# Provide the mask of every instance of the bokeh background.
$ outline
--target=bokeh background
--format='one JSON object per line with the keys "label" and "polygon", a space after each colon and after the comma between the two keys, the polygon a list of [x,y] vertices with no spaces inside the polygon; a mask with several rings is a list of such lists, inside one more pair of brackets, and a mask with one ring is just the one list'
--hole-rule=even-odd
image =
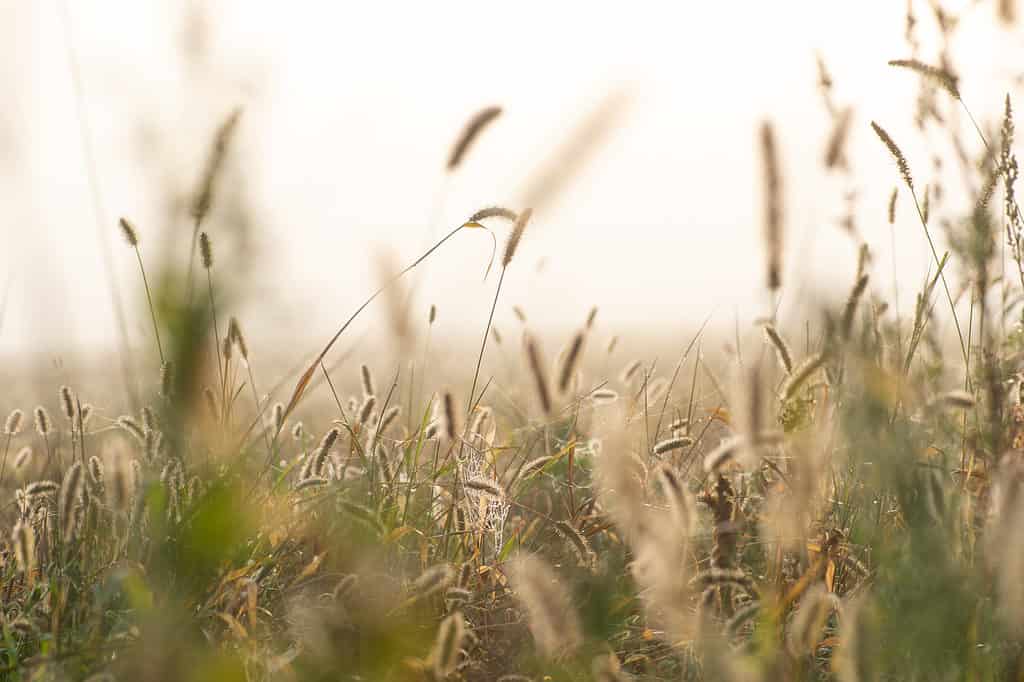
{"label": "bokeh background", "polygon": [[[479,207],[496,203],[516,207],[529,178],[588,111],[611,93],[625,93],[629,105],[589,160],[537,215],[507,280],[495,324],[512,326],[512,304],[524,308],[532,325],[557,332],[577,325],[594,304],[606,329],[674,338],[710,315],[712,328],[731,329],[765,314],[756,126],[767,117],[777,126],[786,182],[786,275],[779,315],[799,315],[792,302],[842,295],[853,279],[858,239],[868,241],[876,256],[875,288],[919,284],[931,261],[910,202],[901,202],[893,230],[884,217],[897,174],[867,123],[876,118],[899,140],[922,183],[948,171],[936,170],[912,124],[918,77],[887,67],[887,60],[904,56],[905,3],[897,0],[675,3],[546,3],[118,2],[0,1],[0,7],[0,199],[4,208],[0,277],[4,300],[0,355],[40,361],[114,350],[118,336],[111,305],[112,280],[125,301],[132,344],[148,349],[150,330],[136,263],[116,229],[117,216],[130,216],[141,233],[144,258],[154,264],[170,249],[186,249],[191,231],[187,207],[217,126],[235,106],[245,108],[208,228],[222,269],[240,283],[232,301],[256,352],[292,357],[314,351],[376,283],[378,253],[406,263],[418,254],[431,230],[454,226]],[[1005,92],[1017,92],[1023,53],[1020,29],[997,20],[995,4],[944,2],[962,18],[953,47],[965,99],[986,125],[997,125]],[[482,280],[492,243],[484,232],[466,232],[436,256],[418,280],[416,315],[438,304],[437,335],[477,338],[489,308],[495,279]],[[833,76],[836,100],[855,107],[847,153],[852,176],[824,172],[821,158],[832,126],[818,88],[818,55]],[[505,113],[480,139],[457,174],[443,172],[449,149],[469,115],[486,105],[501,105]],[[922,60],[939,48],[933,21],[918,26]],[[381,327],[382,307],[359,322],[365,330]],[[850,206],[858,237],[841,226]],[[950,213],[963,206],[952,195],[945,200]]]}

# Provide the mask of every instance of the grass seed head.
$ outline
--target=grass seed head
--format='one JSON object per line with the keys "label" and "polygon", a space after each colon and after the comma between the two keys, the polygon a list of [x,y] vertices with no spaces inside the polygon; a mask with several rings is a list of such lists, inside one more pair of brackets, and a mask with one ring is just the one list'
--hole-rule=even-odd
{"label": "grass seed head", "polygon": [[456,671],[458,664],[463,641],[466,635],[466,626],[464,617],[460,611],[455,611],[441,622],[435,643],[430,655],[430,659],[435,679],[442,680]]}
{"label": "grass seed head", "polygon": [[782,274],[783,225],[783,197],[782,178],[773,124],[766,121],[760,127],[760,140],[765,207],[764,224],[764,235],[767,258],[767,286],[772,292],[781,288]]}
{"label": "grass seed head", "polygon": [[13,436],[18,435],[22,426],[24,414],[22,410],[18,409],[14,409],[9,414],[5,422],[4,434],[8,436]]}
{"label": "grass seed head", "polygon": [[914,190],[914,185],[907,160],[900,149],[888,133],[876,122],[872,121],[871,126],[881,141],[885,145],[896,162],[898,169],[908,188],[912,193]]}
{"label": "grass seed head", "polygon": [[456,170],[475,141],[486,128],[502,114],[502,108],[498,106],[489,106],[477,112],[467,123],[452,149],[446,168],[450,172]]}
{"label": "grass seed head", "polygon": [[204,230],[199,237],[199,245],[201,257],[201,261],[204,268],[208,270],[213,267],[213,256],[211,243],[208,235]]}
{"label": "grass seed head", "polygon": [[527,225],[531,218],[533,212],[531,208],[525,208],[517,217],[511,233],[507,241],[502,259],[502,267],[507,267],[512,261]]}
{"label": "grass seed head", "polygon": [[543,363],[542,356],[538,343],[531,335],[527,334],[524,337],[524,347],[530,372],[532,376],[540,405],[544,414],[550,414],[552,410],[551,392],[549,386],[547,374]]}
{"label": "grass seed head", "polygon": [[134,226],[127,218],[121,217],[119,220],[119,225],[123,236],[128,245],[133,248],[137,247],[139,243],[137,232]]}
{"label": "grass seed head", "polygon": [[217,130],[191,210],[193,218],[199,223],[205,218],[212,206],[217,182],[225,159],[243,111],[239,108],[235,108],[228,116]]}
{"label": "grass seed head", "polygon": [[49,414],[45,408],[41,406],[37,406],[34,411],[35,423],[36,429],[40,436],[46,437],[50,434],[52,425]]}
{"label": "grass seed head", "polygon": [[580,363],[585,337],[585,330],[580,330],[574,336],[564,356],[559,374],[558,389],[561,394],[566,394],[576,370]]}
{"label": "grass seed head", "polygon": [[526,610],[530,630],[541,653],[550,658],[569,656],[581,645],[582,639],[580,624],[567,592],[550,566],[537,556],[522,554],[509,564],[509,576],[517,598]]}

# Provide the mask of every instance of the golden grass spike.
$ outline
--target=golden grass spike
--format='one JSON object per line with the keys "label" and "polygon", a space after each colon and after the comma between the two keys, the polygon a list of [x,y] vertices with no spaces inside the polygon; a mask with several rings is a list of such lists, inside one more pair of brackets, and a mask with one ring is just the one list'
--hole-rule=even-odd
{"label": "golden grass spike", "polygon": [[5,425],[4,434],[10,436],[16,435],[20,432],[23,420],[24,412],[20,409],[14,409],[9,414],[6,420]]}
{"label": "golden grass spike", "polygon": [[537,556],[521,554],[509,566],[509,573],[516,596],[527,611],[529,628],[542,654],[550,658],[556,658],[569,655],[582,643],[581,629],[578,618],[572,606],[569,594],[559,582],[554,571],[547,563]]}
{"label": "golden grass spike", "polygon": [[675,450],[685,448],[693,444],[693,439],[687,436],[678,436],[658,442],[652,449],[653,453],[657,455],[661,455]]}
{"label": "golden grass spike", "polygon": [[477,112],[467,123],[452,149],[446,168],[449,173],[456,170],[463,160],[474,142],[486,128],[502,114],[502,108],[498,106],[489,106]]}
{"label": "golden grass spike", "polygon": [[228,332],[227,337],[238,348],[243,360],[248,361],[248,347],[238,321],[236,317],[232,316],[229,320]]}
{"label": "golden grass spike", "polygon": [[826,168],[830,170],[845,164],[845,148],[853,116],[853,107],[846,107],[838,114],[826,148],[824,163]]}
{"label": "golden grass spike", "polygon": [[212,268],[213,264],[213,258],[212,247],[209,236],[204,230],[199,237],[199,245],[202,264],[204,268],[208,270]]}
{"label": "golden grass spike", "polygon": [[12,543],[18,568],[23,574],[29,575],[35,567],[35,552],[34,533],[30,524],[20,519],[14,526],[12,534]]}
{"label": "golden grass spike", "polygon": [[914,192],[914,185],[907,160],[900,149],[888,133],[876,122],[872,121],[871,126],[875,133],[887,148],[897,164],[900,173],[909,189]]}
{"label": "golden grass spike", "polygon": [[483,220],[494,217],[499,217],[514,222],[518,219],[518,214],[510,209],[498,206],[491,206],[479,210],[470,216],[464,224],[472,226],[476,226]]}
{"label": "golden grass spike", "polygon": [[849,339],[855,318],[857,308],[860,300],[866,290],[869,279],[869,275],[865,273],[859,277],[845,305],[841,321],[841,331],[844,338]]}
{"label": "golden grass spike", "polygon": [[61,487],[61,494],[59,504],[59,517],[64,540],[70,540],[73,527],[72,520],[72,513],[82,493],[82,467],[80,462],[76,462],[66,471]]}
{"label": "golden grass spike", "polygon": [[887,62],[891,66],[907,69],[915,72],[924,77],[935,81],[945,89],[956,99],[962,99],[958,87],[958,77],[945,69],[925,64],[915,59],[898,59]]}
{"label": "golden grass spike", "polygon": [[51,430],[51,422],[49,414],[45,408],[41,406],[37,406],[34,412],[36,429],[39,434],[44,437],[48,436]]}
{"label": "golden grass spike", "polygon": [[19,450],[19,451],[15,457],[14,464],[15,469],[18,470],[28,464],[32,457],[32,449],[27,446]]}
{"label": "golden grass spike", "polygon": [[459,411],[456,408],[454,394],[449,390],[444,393],[442,398],[443,418],[445,433],[451,443],[457,438],[460,431],[458,420]]}
{"label": "golden grass spike", "polygon": [[792,354],[787,343],[785,341],[774,325],[768,324],[764,326],[765,335],[774,348],[780,364],[788,375],[792,372],[793,368]]}
{"label": "golden grass spike", "polygon": [[62,410],[66,419],[73,422],[76,417],[76,405],[75,398],[70,388],[66,385],[62,385],[59,390]]}
{"label": "golden grass spike", "polygon": [[446,563],[442,563],[431,567],[425,570],[410,586],[410,590],[414,597],[420,599],[448,587],[456,577],[456,572],[450,564]]}
{"label": "golden grass spike", "polygon": [[515,254],[524,231],[532,215],[533,209],[527,208],[520,213],[516,220],[512,231],[506,243],[505,250],[502,259],[502,267],[508,267]]}
{"label": "golden grass spike", "polygon": [[497,499],[502,499],[506,496],[503,490],[497,483],[487,479],[478,477],[468,479],[464,482],[465,488],[483,493]]}
{"label": "golden grass spike", "polygon": [[360,369],[361,379],[364,396],[376,395],[372,374],[369,368],[366,364],[361,364]]}
{"label": "golden grass spike", "polygon": [[781,288],[782,276],[783,225],[783,200],[782,177],[773,125],[768,121],[764,121],[760,129],[760,140],[765,209],[764,222],[764,235],[767,259],[767,286],[772,292]]}
{"label": "golden grass spike", "polygon": [[565,394],[569,386],[576,369],[579,365],[582,355],[582,351],[585,338],[585,330],[580,330],[575,334],[565,355],[562,364],[559,376],[558,389],[561,394]]}
{"label": "golden grass spike", "polygon": [[197,222],[201,222],[209,212],[213,201],[216,183],[242,113],[242,108],[235,108],[217,130],[213,143],[192,208],[192,215]]}
{"label": "golden grass spike", "polygon": [[456,671],[459,659],[463,641],[466,635],[466,627],[465,620],[461,612],[455,611],[441,622],[435,643],[430,655],[434,679],[443,680]]}
{"label": "golden grass spike", "polygon": [[824,364],[827,356],[823,353],[818,353],[805,359],[800,365],[796,366],[786,382],[782,388],[782,395],[784,399],[791,399],[805,382]]}
{"label": "golden grass spike", "polygon": [[533,377],[538,397],[544,414],[550,414],[552,409],[551,395],[547,377],[538,343],[531,335],[527,334],[524,337],[524,348],[530,371]]}
{"label": "golden grass spike", "polygon": [[133,224],[127,219],[122,216],[119,220],[119,226],[126,241],[130,247],[137,247],[139,242],[137,232]]}

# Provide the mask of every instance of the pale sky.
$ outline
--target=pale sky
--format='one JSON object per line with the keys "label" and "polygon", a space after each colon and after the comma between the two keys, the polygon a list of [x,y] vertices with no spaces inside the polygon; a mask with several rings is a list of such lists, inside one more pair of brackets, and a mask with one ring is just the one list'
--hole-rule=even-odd
{"label": "pale sky", "polygon": [[[815,51],[822,53],[833,75],[837,100],[857,107],[848,153],[858,175],[860,229],[877,254],[875,287],[890,292],[892,253],[884,208],[898,175],[867,124],[876,118],[899,140],[923,184],[929,179],[931,156],[911,123],[916,79],[885,64],[904,55],[904,2],[896,0],[673,3],[563,3],[209,2],[208,61],[190,67],[180,54],[187,2],[70,2],[70,27],[81,68],[102,201],[118,278],[129,305],[129,327],[139,345],[151,342],[135,258],[120,240],[115,218],[126,214],[138,224],[148,262],[157,262],[163,208],[153,190],[155,176],[185,191],[195,185],[215,126],[236,105],[246,108],[231,157],[244,171],[254,219],[252,238],[261,257],[248,304],[237,310],[258,349],[287,342],[304,353],[317,348],[373,286],[374,250],[389,245],[404,262],[416,257],[441,187],[448,150],[468,116],[483,106],[499,104],[505,113],[480,139],[448,185],[437,228],[455,226],[476,209],[493,203],[512,205],[528,176],[591,106],[612,90],[628,90],[632,102],[623,124],[548,210],[536,216],[507,279],[496,323],[511,327],[511,304],[520,304],[536,325],[575,326],[595,304],[609,328],[655,323],[672,332],[711,313],[723,326],[764,313],[757,124],[767,116],[777,123],[787,191],[786,293],[793,297],[801,285],[818,296],[850,287],[856,251],[838,226],[846,184],[820,169],[829,123],[816,88]],[[0,197],[5,208],[5,252],[0,255],[0,287],[11,280],[10,302],[0,334],[0,352],[108,347],[116,338],[87,180],[59,1],[0,0],[0,75],[6,110],[0,116]],[[969,6],[955,47],[965,100],[984,121],[996,121],[1021,59],[1021,30],[1002,27],[993,18],[995,3],[945,2],[946,7]],[[496,280],[481,281],[492,243],[483,233],[466,231],[432,260],[420,300],[439,305],[438,333],[480,333]],[[896,226],[896,257],[902,283],[912,288],[921,280],[930,259],[910,205],[903,201]],[[143,155],[138,144],[144,129],[153,143]],[[178,242],[187,243],[191,226],[181,221]],[[925,34],[934,27],[919,2]],[[216,214],[207,228],[218,244]],[[508,228],[496,224],[500,244]],[[376,310],[366,325],[382,323]]]}

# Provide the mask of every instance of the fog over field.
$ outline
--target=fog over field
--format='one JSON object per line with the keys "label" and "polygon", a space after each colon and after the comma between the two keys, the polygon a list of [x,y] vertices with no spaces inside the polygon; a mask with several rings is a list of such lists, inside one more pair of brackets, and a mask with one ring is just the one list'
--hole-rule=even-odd
{"label": "fog over field", "polygon": [[[354,8],[331,3],[124,3],[107,1],[71,4],[63,19],[60,2],[6,3],[0,8],[3,58],[0,73],[8,105],[0,115],[0,187],[7,215],[0,275],[9,300],[0,337],[2,352],[112,349],[117,338],[98,230],[105,230],[133,344],[149,334],[133,257],[118,244],[115,221],[122,214],[135,221],[147,246],[188,241],[187,200],[216,126],[234,106],[245,110],[222,186],[233,198],[209,224],[213,234],[244,223],[244,241],[221,247],[225,266],[246,259],[248,288],[242,316],[267,354],[300,329],[315,339],[327,335],[377,279],[374,252],[390,248],[398,261],[411,261],[427,238],[489,203],[516,204],[533,174],[589,111],[611,92],[624,92],[629,102],[604,139],[543,211],[523,247],[523,267],[509,279],[496,322],[510,326],[514,301],[538,324],[570,328],[590,305],[600,305],[602,321],[619,328],[711,321],[725,331],[766,313],[760,270],[760,197],[755,125],[769,114],[776,121],[787,189],[787,284],[780,311],[805,291],[816,297],[839,296],[856,269],[856,242],[841,228],[846,194],[855,193],[855,227],[874,249],[882,280],[897,272],[904,287],[918,286],[929,266],[910,205],[902,201],[894,237],[883,218],[891,184],[889,160],[868,127],[869,119],[892,120],[924,182],[956,170],[932,171],[929,152],[910,135],[915,76],[892,71],[886,60],[905,54],[902,2],[703,3],[698,7],[649,3],[624,16],[620,9],[526,2],[501,11],[472,2],[435,7],[373,2]],[[420,314],[433,302],[442,310],[435,333],[459,336],[488,309],[492,280],[482,282],[492,243],[485,234],[465,234],[435,259],[418,281]],[[964,70],[987,73],[962,85],[981,119],[993,122],[1001,94],[1016,80],[1021,44],[992,21],[992,7],[963,2],[955,49]],[[826,61],[839,99],[854,107],[846,155],[859,176],[853,184],[817,173],[831,128],[817,85],[816,53]],[[448,148],[473,110],[499,104],[505,111],[454,178],[442,172]],[[94,159],[98,203],[94,205],[83,148],[83,122]],[[934,49],[937,31],[922,21],[923,50]],[[83,97],[76,101],[69,46],[78,69]]]}

